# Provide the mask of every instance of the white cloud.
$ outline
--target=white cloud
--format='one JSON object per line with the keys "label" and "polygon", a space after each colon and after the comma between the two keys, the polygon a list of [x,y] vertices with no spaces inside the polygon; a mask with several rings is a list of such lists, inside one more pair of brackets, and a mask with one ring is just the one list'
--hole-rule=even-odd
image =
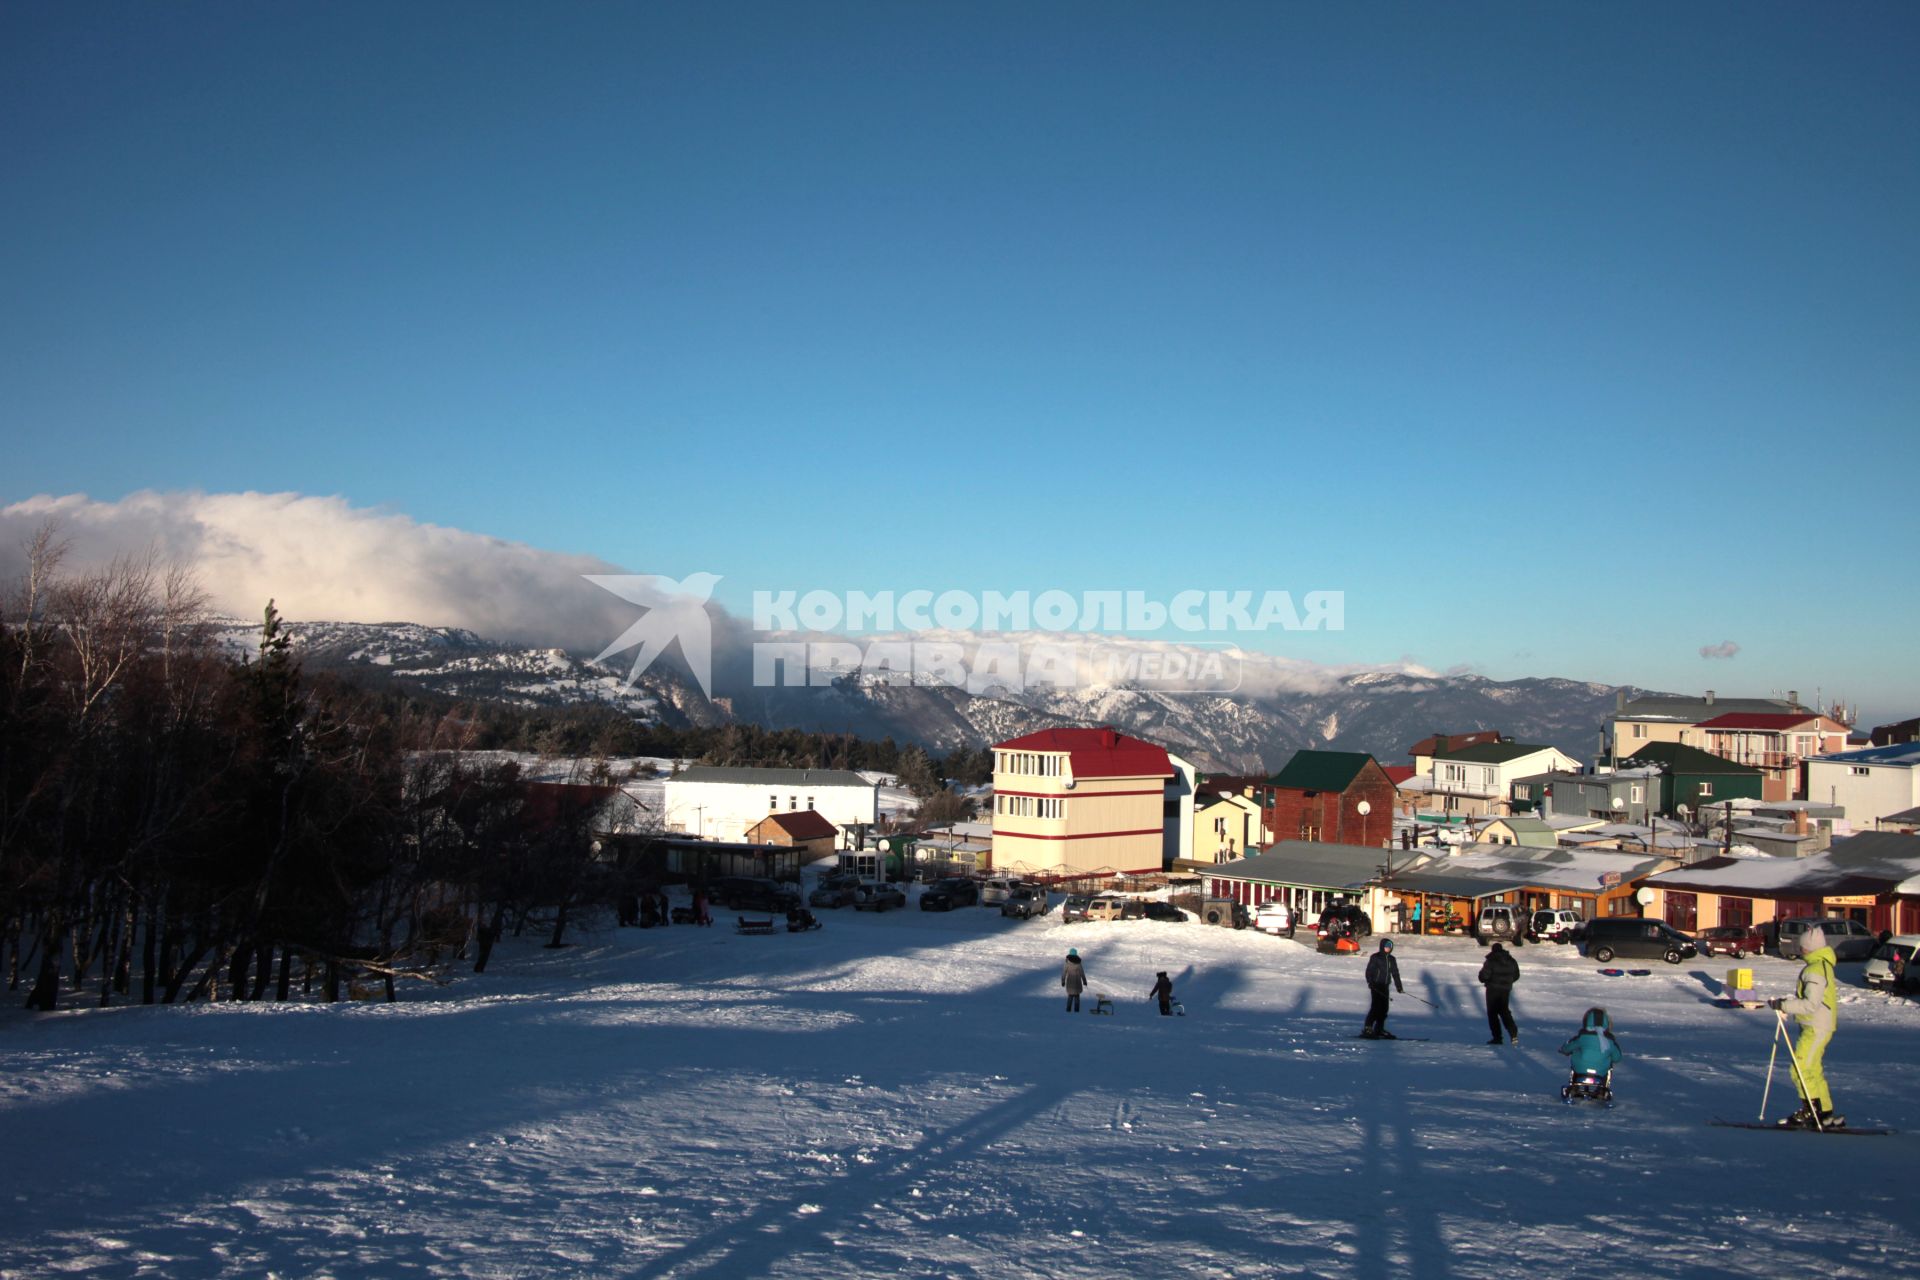
{"label": "white cloud", "polygon": [[1741,646],[1733,641],[1727,640],[1718,644],[1701,647],[1698,651],[1700,656],[1704,659],[1731,659],[1740,652]]}
{"label": "white cloud", "polygon": [[[340,496],[142,491],[108,503],[77,495],[36,497],[0,508],[0,580],[12,580],[22,567],[22,543],[50,518],[71,545],[69,567],[84,568],[152,548],[163,561],[183,561],[195,570],[216,612],[255,619],[270,597],[289,620],[414,623],[467,628],[492,641],[597,654],[634,624],[642,610],[588,580],[587,575],[620,575],[629,570],[594,557],[563,553],[415,520],[406,515],[354,506]],[[1037,644],[1074,645],[1080,685],[1105,685],[1152,658],[1148,671],[1200,670],[1199,657],[1222,655],[1221,648],[1112,634],[923,632],[886,637],[862,636],[850,642],[860,648],[877,639],[1016,644],[1025,660]],[[1329,690],[1346,676],[1372,672],[1435,673],[1412,663],[1334,665],[1228,648],[1233,692],[1249,698]],[[752,685],[753,643],[767,638],[717,605],[710,605],[715,685],[730,692]],[[1173,691],[1186,683],[1177,674],[1154,677],[1152,687]],[[1217,690],[1211,679],[1199,679],[1191,687]]]}
{"label": "white cloud", "polygon": [[154,549],[162,559],[183,561],[195,569],[216,611],[242,618],[256,618],[270,597],[288,619],[372,622],[403,621],[468,628],[488,638],[530,645],[598,649],[632,621],[635,610],[584,580],[582,574],[618,573],[622,569],[598,558],[556,552],[352,505],[345,498],[296,494],[168,492],[142,491],[110,503],[80,495],[40,496],[0,508],[0,575],[10,580],[22,567],[21,543],[50,518],[70,544],[70,567],[99,565],[120,554]]}

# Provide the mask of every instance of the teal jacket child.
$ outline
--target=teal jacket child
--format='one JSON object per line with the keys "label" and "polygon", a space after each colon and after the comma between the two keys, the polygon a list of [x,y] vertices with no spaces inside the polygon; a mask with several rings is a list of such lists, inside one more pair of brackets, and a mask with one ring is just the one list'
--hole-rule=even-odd
{"label": "teal jacket child", "polygon": [[1573,1070],[1577,1072],[1591,1072],[1605,1074],[1622,1060],[1623,1054],[1611,1028],[1610,1018],[1605,1008],[1595,1007],[1586,1012],[1581,1030],[1560,1047],[1560,1053],[1570,1055]]}

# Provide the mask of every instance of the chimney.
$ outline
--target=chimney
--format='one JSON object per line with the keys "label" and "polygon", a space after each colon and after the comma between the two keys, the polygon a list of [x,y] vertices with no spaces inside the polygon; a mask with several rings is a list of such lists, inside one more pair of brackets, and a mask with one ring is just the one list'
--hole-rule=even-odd
{"label": "chimney", "polygon": [[1710,689],[1705,692],[1705,705],[1712,706],[1715,702],[1715,691]]}
{"label": "chimney", "polygon": [[1799,690],[1789,690],[1787,696],[1787,700],[1795,706],[1799,706]]}
{"label": "chimney", "polygon": [[1794,835],[1802,837],[1807,836],[1809,832],[1809,822],[1807,813],[1805,809],[1795,809],[1794,814]]}
{"label": "chimney", "polygon": [[1626,696],[1624,688],[1616,689],[1616,712],[1624,712],[1626,708]]}
{"label": "chimney", "polygon": [[1448,735],[1444,734],[1436,734],[1434,738],[1434,746],[1433,751],[1436,756],[1440,755],[1447,750],[1449,743]]}
{"label": "chimney", "polygon": [[1102,747],[1113,748],[1117,743],[1117,732],[1110,726],[1103,726],[1100,732],[1099,740]]}

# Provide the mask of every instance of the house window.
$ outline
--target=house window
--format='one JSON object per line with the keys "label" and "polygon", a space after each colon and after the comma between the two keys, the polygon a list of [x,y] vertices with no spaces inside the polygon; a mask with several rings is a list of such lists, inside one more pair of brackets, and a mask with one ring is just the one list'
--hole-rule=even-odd
{"label": "house window", "polygon": [[1752,927],[1752,902],[1751,898],[1721,897],[1719,901],[1719,922],[1721,926]]}
{"label": "house window", "polygon": [[777,794],[771,794],[769,797],[769,812],[773,811],[777,809]]}
{"label": "house window", "polygon": [[789,799],[789,810],[798,810],[798,797],[790,794]]}
{"label": "house window", "polygon": [[1633,731],[1632,736],[1635,739],[1644,739],[1647,735],[1647,726],[1643,724],[1634,724],[1632,727]]}
{"label": "house window", "polygon": [[1521,800],[1532,800],[1532,788],[1530,784],[1522,783],[1515,784],[1514,793],[1515,798]]}
{"label": "house window", "polygon": [[807,796],[807,809],[810,811],[815,809],[815,797],[811,796]]}
{"label": "house window", "polygon": [[1629,803],[1640,803],[1643,799],[1643,787],[1638,784],[1630,785],[1629,792]]}

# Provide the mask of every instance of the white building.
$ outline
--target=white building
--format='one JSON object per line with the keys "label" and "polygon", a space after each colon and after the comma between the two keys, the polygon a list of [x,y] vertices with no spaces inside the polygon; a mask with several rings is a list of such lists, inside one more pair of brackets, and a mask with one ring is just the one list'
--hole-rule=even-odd
{"label": "white building", "polygon": [[1460,748],[1435,749],[1430,772],[1429,802],[1441,813],[1472,817],[1508,815],[1513,782],[1549,772],[1578,772],[1580,763],[1553,746],[1503,742],[1479,743]]}
{"label": "white building", "polygon": [[839,828],[878,821],[878,785],[849,770],[692,766],[665,781],[664,825],[668,831],[715,841],[742,841],[748,829],[773,812],[816,810]]}
{"label": "white building", "polygon": [[1805,761],[1807,798],[1811,802],[1843,807],[1847,819],[1856,831],[1871,830],[1875,820],[1920,806],[1920,743],[1905,743],[1816,756]]}

